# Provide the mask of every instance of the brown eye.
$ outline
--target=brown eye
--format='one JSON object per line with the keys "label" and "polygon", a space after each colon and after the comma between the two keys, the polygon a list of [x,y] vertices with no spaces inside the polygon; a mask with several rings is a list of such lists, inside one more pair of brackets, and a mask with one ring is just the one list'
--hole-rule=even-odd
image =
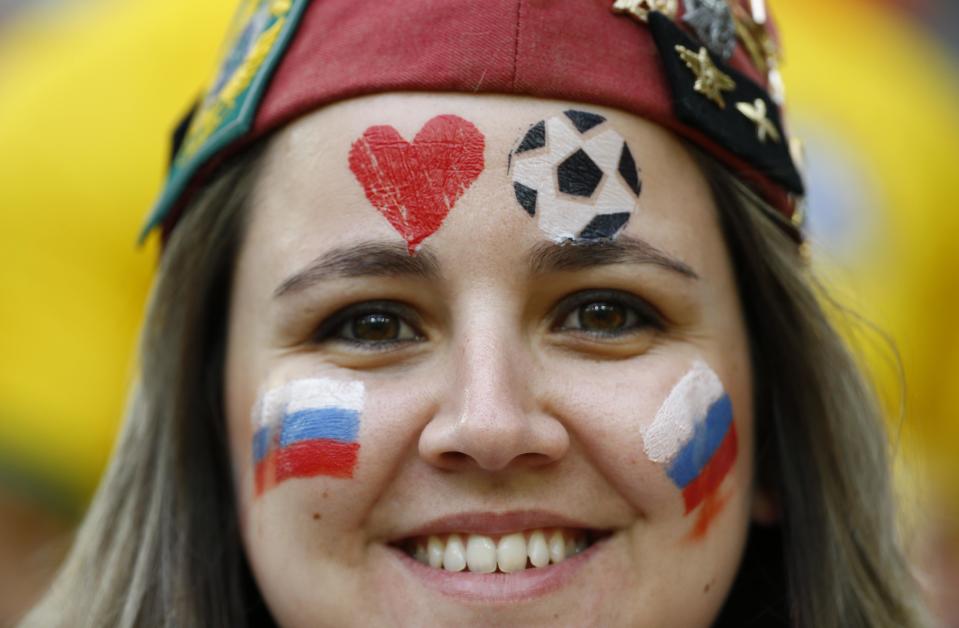
{"label": "brown eye", "polygon": [[321,324],[314,337],[316,342],[340,342],[349,344],[361,349],[378,350],[385,350],[399,344],[423,340],[423,336],[417,329],[415,321],[419,320],[415,310],[399,303],[386,301],[372,301],[354,305],[340,311]]}
{"label": "brown eye", "polygon": [[354,318],[351,322],[351,336],[354,340],[373,342],[384,342],[398,339],[401,329],[401,324],[399,318],[391,314],[385,313],[371,313]]}
{"label": "brown eye", "polygon": [[664,319],[648,302],[628,292],[612,290],[591,290],[570,295],[558,308],[557,323],[553,330],[581,333],[600,338],[609,339],[649,330],[665,330]]}
{"label": "brown eye", "polygon": [[579,327],[585,331],[604,334],[611,334],[621,331],[627,323],[628,317],[627,309],[623,305],[607,302],[594,302],[582,306],[578,309]]}

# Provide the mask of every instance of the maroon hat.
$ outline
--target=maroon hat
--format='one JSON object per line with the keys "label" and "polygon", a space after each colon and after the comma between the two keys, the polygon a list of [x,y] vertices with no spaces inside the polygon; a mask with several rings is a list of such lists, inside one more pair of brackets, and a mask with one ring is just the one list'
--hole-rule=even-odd
{"label": "maroon hat", "polygon": [[169,235],[192,192],[226,157],[287,123],[330,102],[372,93],[413,91],[515,94],[604,105],[632,113],[664,126],[716,157],[781,213],[790,232],[798,235],[797,200],[804,192],[780,113],[781,97],[776,33],[766,14],[764,0],[409,0],[395,2],[344,0],[243,0],[231,34],[230,52],[211,89],[177,133],[169,178],[144,230],[144,235],[158,225]]}

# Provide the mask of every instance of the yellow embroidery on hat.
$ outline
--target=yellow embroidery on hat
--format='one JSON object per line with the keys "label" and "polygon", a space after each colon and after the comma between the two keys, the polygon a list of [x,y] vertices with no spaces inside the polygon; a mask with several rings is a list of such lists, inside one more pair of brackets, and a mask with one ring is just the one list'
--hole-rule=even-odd
{"label": "yellow embroidery on hat", "polygon": [[285,20],[281,18],[261,36],[247,58],[245,62],[224,89],[220,97],[222,102],[228,107],[232,107],[237,97],[246,90],[255,74],[273,48],[284,25]]}
{"label": "yellow embroidery on hat", "polygon": [[[195,116],[181,150],[177,158],[177,162],[185,162],[194,156],[220,128],[224,119],[236,105],[237,99],[243,95],[273,50],[285,26],[287,15],[292,8],[291,0],[270,0],[268,8],[265,1],[261,0],[258,4],[249,2],[241,13],[244,19],[238,26],[248,26],[258,15],[263,15],[263,11],[268,10],[272,24],[260,33],[235,70],[230,74],[208,95]],[[233,39],[238,38],[243,28],[236,27]],[[249,9],[251,5],[260,8]]]}
{"label": "yellow embroidery on hat", "polygon": [[725,101],[722,95],[722,91],[732,91],[736,88],[736,84],[732,78],[720,70],[714,63],[705,47],[700,47],[699,52],[694,52],[681,45],[676,45],[675,49],[682,60],[686,65],[696,76],[696,81],[694,85],[694,90],[702,94],[714,102],[721,108],[725,109]]}
{"label": "yellow embroidery on hat", "polygon": [[762,143],[766,142],[767,137],[771,138],[774,142],[778,143],[782,140],[780,134],[774,123],[768,118],[768,114],[766,102],[760,98],[756,98],[754,103],[742,102],[737,103],[736,108],[747,118],[755,123],[757,127],[757,134],[758,140]]}
{"label": "yellow embroidery on hat", "polygon": [[615,0],[612,9],[615,13],[626,14],[631,16],[643,22],[647,22],[649,12],[656,11],[663,13],[671,19],[675,19],[677,12],[677,0]]}

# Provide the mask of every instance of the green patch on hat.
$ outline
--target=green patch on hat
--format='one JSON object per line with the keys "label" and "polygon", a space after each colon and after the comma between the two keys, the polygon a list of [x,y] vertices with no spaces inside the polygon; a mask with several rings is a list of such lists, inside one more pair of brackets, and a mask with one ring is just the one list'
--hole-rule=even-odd
{"label": "green patch on hat", "polygon": [[247,133],[251,129],[260,103],[274,71],[294,34],[309,0],[242,0],[228,37],[225,57],[215,80],[194,114],[182,143],[173,160],[166,184],[141,233],[141,242],[155,228],[164,221],[198,170],[224,148]]}

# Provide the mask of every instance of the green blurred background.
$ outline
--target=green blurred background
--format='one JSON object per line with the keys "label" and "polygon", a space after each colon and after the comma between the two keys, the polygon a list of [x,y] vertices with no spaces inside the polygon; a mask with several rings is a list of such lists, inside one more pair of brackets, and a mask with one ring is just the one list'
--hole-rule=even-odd
{"label": "green blurred background", "polygon": [[[156,241],[136,247],[137,231],[164,177],[170,130],[216,69],[220,44],[236,4],[234,0],[0,0],[0,625],[11,624],[43,588],[65,550],[109,456],[135,365],[136,338],[157,255]],[[840,298],[894,340],[906,375],[904,392],[894,357],[877,333],[860,338],[889,412],[903,494],[903,512],[919,569],[932,590],[948,575],[948,551],[955,551],[955,510],[959,503],[959,327],[959,157],[959,4],[952,0],[769,0],[783,30],[788,105],[794,130],[806,142],[811,240],[816,262]],[[935,598],[943,615],[949,602]]]}

